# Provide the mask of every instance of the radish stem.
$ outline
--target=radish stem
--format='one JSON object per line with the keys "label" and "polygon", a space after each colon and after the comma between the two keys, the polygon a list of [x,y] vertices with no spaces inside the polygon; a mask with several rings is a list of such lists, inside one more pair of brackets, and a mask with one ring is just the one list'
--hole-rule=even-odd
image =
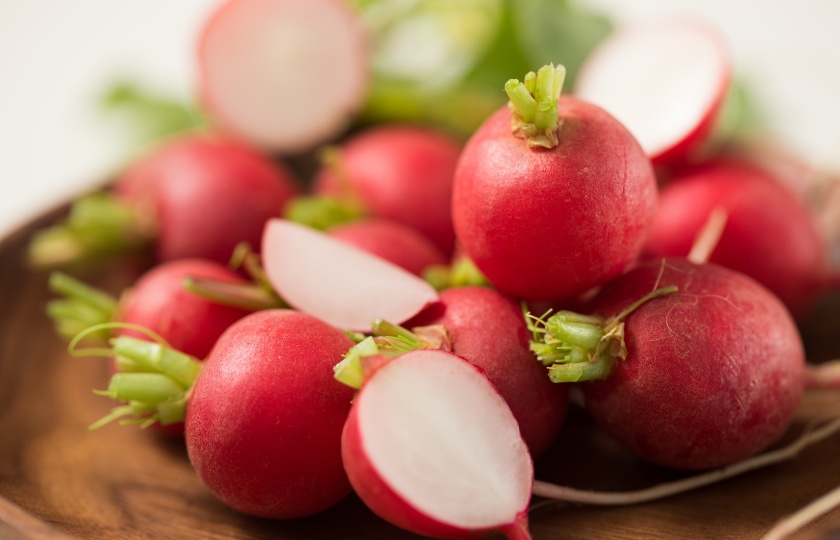
{"label": "radish stem", "polygon": [[805,371],[805,387],[809,389],[840,389],[840,360],[833,360],[819,364],[815,364],[807,363]]}
{"label": "radish stem", "polygon": [[550,64],[543,66],[535,75],[532,71],[526,75],[524,83],[516,79],[507,80],[504,89],[510,100],[509,106],[512,110],[511,119],[512,134],[525,139],[530,147],[552,148],[557,145],[558,111],[558,102],[565,76],[565,68],[561,65],[555,66]]}
{"label": "radish stem", "polygon": [[530,348],[536,355],[538,360],[548,367],[550,379],[554,382],[573,382],[604,379],[609,376],[615,359],[624,359],[627,353],[624,341],[624,327],[623,320],[642,305],[656,298],[677,292],[677,287],[671,286],[657,289],[637,300],[614,317],[607,320],[597,316],[589,316],[567,311],[561,311],[549,316],[536,317],[526,312],[527,325],[532,334]]}
{"label": "radish stem", "polygon": [[840,505],[840,485],[824,495],[818,498],[799,510],[776,523],[762,538],[762,540],[779,540],[797,531],[807,524]]}
{"label": "radish stem", "polygon": [[840,417],[837,417],[820,426],[806,431],[798,438],[786,446],[772,451],[766,452],[721,468],[672,482],[664,483],[640,490],[624,492],[598,492],[576,489],[536,480],[533,487],[533,495],[563,501],[597,505],[622,506],[642,503],[660,499],[716,483],[747,472],[794,458],[805,448],[819,442],[840,431]]}
{"label": "radish stem", "polygon": [[190,292],[219,304],[255,311],[263,309],[280,308],[287,307],[276,294],[256,284],[237,284],[196,277],[189,277],[184,280],[184,288]]}
{"label": "radish stem", "polygon": [[728,219],[728,211],[721,207],[715,207],[710,214],[706,222],[696,236],[689,253],[686,258],[691,262],[698,264],[703,264],[707,263],[718,244],[723,233]]}

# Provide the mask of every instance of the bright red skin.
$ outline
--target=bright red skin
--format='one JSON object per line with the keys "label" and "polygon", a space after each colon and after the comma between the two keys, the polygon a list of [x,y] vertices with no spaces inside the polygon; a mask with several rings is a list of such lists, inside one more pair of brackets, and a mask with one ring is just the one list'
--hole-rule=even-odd
{"label": "bright red skin", "polygon": [[[342,434],[342,455],[346,470],[355,491],[371,510],[384,519],[397,526],[420,535],[438,538],[473,538],[491,535],[499,530],[472,530],[459,528],[439,521],[415,509],[390,487],[370,461],[364,449],[359,422],[358,407],[352,407]],[[527,531],[527,508],[519,516],[517,522],[508,527],[513,534],[509,538],[531,538],[528,536],[515,536],[519,530]],[[373,372],[368,377],[376,376]],[[362,397],[361,392],[356,401]]]}
{"label": "bright red skin", "polygon": [[626,318],[625,332],[628,358],[616,361],[612,372],[605,380],[582,383],[586,406],[596,421],[645,459],[656,464],[681,469],[702,469],[722,466],[753,455],[777,440],[787,429],[802,395],[804,371],[804,348],[792,317],[775,296],[751,278],[717,265],[694,265],[680,258],[647,262],[604,287],[594,302],[593,312],[611,317],[656,288],[677,285],[678,292],[646,302]]}
{"label": "bright red skin", "polygon": [[[154,331],[162,337],[175,349],[203,360],[208,354],[221,334],[232,324],[247,315],[250,311],[220,304],[201,297],[186,290],[183,284],[186,277],[196,277],[231,283],[247,283],[242,277],[226,267],[211,261],[196,259],[182,259],[159,264],[142,275],[131,288],[126,291],[121,298],[115,320],[139,325]],[[117,330],[119,335],[128,335],[142,339],[150,339],[148,335],[130,330]]]}
{"label": "bright red skin", "polygon": [[271,518],[294,518],[315,514],[335,504],[352,491],[341,461],[341,432],[348,415],[354,390],[334,380],[332,367],[353,344],[342,332],[311,316],[290,310],[269,310],[255,313],[233,325],[220,339],[205,363],[193,389],[185,422],[187,451],[191,462],[202,481],[225,504],[245,514]]}
{"label": "bright red skin", "polygon": [[463,250],[498,289],[511,296],[531,300],[557,300],[574,297],[620,274],[638,256],[654,216],[657,196],[655,178],[650,162],[635,139],[619,122],[598,107],[570,97],[561,97],[559,101],[559,144],[550,150],[529,148],[525,140],[511,135],[510,111],[505,107],[493,115],[475,132],[463,151],[456,171],[453,198],[453,218],[458,239]]}
{"label": "bright red skin", "polygon": [[687,256],[698,233],[716,207],[724,208],[729,214],[721,237],[710,257],[710,261],[751,276],[779,296],[797,317],[803,314],[825,281],[828,267],[826,249],[812,217],[793,192],[767,172],[746,162],[729,159],[719,159],[686,170],[670,181],[661,192],[659,209],[645,248],[648,257]]}
{"label": "bright red skin", "polygon": [[237,243],[248,242],[254,248],[259,247],[264,224],[268,219],[279,216],[287,201],[298,192],[290,172],[264,155],[238,142],[204,135],[190,135],[166,143],[141,160],[121,178],[115,188],[115,192],[140,212],[145,212],[156,230],[155,253],[159,261],[187,258],[202,258],[224,263],[229,260]]}
{"label": "bright red skin", "polygon": [[441,291],[441,309],[432,311],[435,317],[415,320],[416,325],[443,324],[449,333],[453,352],[481,368],[508,404],[519,424],[521,434],[534,458],[542,454],[560,431],[567,410],[567,389],[565,385],[552,383],[549,379],[546,368],[536,360],[528,345],[531,335],[527,328],[521,309],[517,303],[495,290],[482,287],[459,287]]}
{"label": "bright red skin", "polygon": [[[341,147],[340,164],[349,181],[350,189],[372,215],[392,219],[419,230],[436,244],[448,256],[453,252],[455,240],[451,215],[451,201],[453,176],[461,147],[457,141],[442,133],[415,126],[404,125],[372,128],[357,135]],[[342,189],[330,168],[325,168],[316,176],[315,193],[341,197]]]}
{"label": "bright red skin", "polygon": [[329,230],[329,235],[382,258],[420,277],[429,265],[447,265],[447,259],[438,247],[418,231],[396,221],[380,218],[365,218],[337,226]]}

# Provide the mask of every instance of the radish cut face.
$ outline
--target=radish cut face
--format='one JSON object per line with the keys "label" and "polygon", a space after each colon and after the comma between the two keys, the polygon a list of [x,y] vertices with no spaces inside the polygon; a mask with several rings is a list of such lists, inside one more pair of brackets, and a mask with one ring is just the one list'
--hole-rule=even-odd
{"label": "radish cut face", "polygon": [[575,95],[602,107],[624,124],[637,139],[649,157],[655,161],[672,158],[675,153],[686,153],[700,143],[709,132],[728,88],[730,76],[730,58],[722,40],[714,30],[696,21],[686,19],[628,27],[615,33],[596,49],[582,67],[576,83]]}
{"label": "radish cut face", "polygon": [[262,250],[263,264],[268,279],[275,291],[292,307],[317,317],[339,328],[358,331],[368,331],[372,322],[379,317],[400,324],[415,315],[428,305],[438,301],[438,294],[426,281],[391,263],[311,228],[284,219],[272,219],[267,224],[263,237]]}
{"label": "radish cut face", "polygon": [[[361,498],[383,518],[420,534],[449,535],[442,527],[465,531],[502,531],[521,522],[529,504],[533,475],[532,462],[510,409],[484,375],[467,361],[450,353],[436,350],[417,350],[400,356],[376,371],[363,387],[357,398],[343,437],[343,455],[348,474]],[[386,503],[374,486],[380,482],[400,501],[434,525],[421,526],[423,519],[415,519],[407,526],[404,511],[397,510],[400,504]]]}
{"label": "radish cut face", "polygon": [[206,26],[200,44],[200,96],[211,116],[224,128],[254,144],[282,151],[301,151],[325,141],[339,131],[363,102],[368,81],[367,50],[361,24],[356,16],[345,3],[337,0],[231,0],[220,8]]}

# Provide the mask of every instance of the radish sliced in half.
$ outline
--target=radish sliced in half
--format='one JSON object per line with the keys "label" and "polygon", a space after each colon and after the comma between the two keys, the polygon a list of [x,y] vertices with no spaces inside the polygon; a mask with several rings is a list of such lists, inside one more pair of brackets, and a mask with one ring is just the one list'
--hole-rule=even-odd
{"label": "radish sliced in half", "polygon": [[205,26],[199,47],[200,75],[200,96],[209,115],[223,128],[254,144],[280,151],[293,152],[304,150],[324,142],[338,133],[363,103],[368,82],[368,52],[361,22],[344,1],[336,0],[231,0],[222,6]]}
{"label": "radish sliced in half", "polygon": [[711,131],[728,89],[731,75],[730,54],[722,38],[714,29],[697,20],[680,19],[630,26],[616,32],[599,46],[584,63],[577,78],[575,95],[602,107],[624,124],[633,134],[655,164],[666,164],[684,160],[706,140]]}
{"label": "radish sliced in half", "polygon": [[439,299],[436,291],[424,280],[391,263],[311,228],[284,219],[272,219],[267,223],[262,242],[263,265],[268,279],[275,291],[292,307],[317,317],[339,328],[357,331],[368,331],[372,322],[379,317],[400,324],[420,312],[423,308]]}
{"label": "radish sliced in half", "polygon": [[440,350],[416,350],[401,355],[374,371],[357,396],[342,435],[342,456],[350,481],[360,498],[378,515],[389,522],[418,534],[441,537],[466,537],[481,533],[501,532],[511,538],[530,538],[527,528],[527,511],[533,479],[533,465],[514,418],[505,402],[481,371],[461,357]]}

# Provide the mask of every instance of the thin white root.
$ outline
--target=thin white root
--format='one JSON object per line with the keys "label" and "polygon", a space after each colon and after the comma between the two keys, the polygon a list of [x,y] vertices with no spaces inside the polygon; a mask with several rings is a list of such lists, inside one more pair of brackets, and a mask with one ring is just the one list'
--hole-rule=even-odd
{"label": "thin white root", "polygon": [[780,540],[793,533],[799,530],[810,522],[827,513],[840,505],[840,485],[829,492],[813,501],[801,509],[777,522],[762,538],[762,540]]}
{"label": "thin white root", "polygon": [[557,500],[595,505],[618,506],[637,504],[664,498],[705,486],[757,469],[793,458],[806,447],[821,441],[840,431],[840,417],[837,417],[816,428],[806,431],[794,441],[784,447],[748,458],[730,465],[694,476],[671,482],[664,483],[640,490],[624,492],[599,492],[575,489],[546,482],[535,480],[532,491],[534,495]]}
{"label": "thin white root", "polygon": [[806,364],[805,379],[805,387],[808,389],[840,389],[840,360],[832,360],[819,364]]}
{"label": "thin white root", "polygon": [[696,236],[693,243],[690,251],[686,258],[691,262],[697,264],[703,264],[708,262],[722,235],[728,219],[729,213],[725,208],[718,206],[712,210],[706,222]]}

